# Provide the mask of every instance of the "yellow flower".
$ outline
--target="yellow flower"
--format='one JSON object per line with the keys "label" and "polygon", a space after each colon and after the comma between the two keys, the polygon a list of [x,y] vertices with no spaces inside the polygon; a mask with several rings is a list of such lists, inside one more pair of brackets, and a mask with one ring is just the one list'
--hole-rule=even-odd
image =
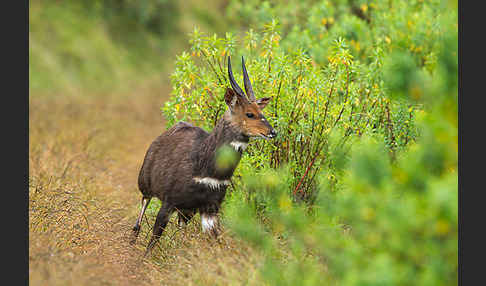
{"label": "yellow flower", "polygon": [[291,202],[287,195],[282,195],[279,199],[279,208],[283,211],[287,212],[291,210]]}
{"label": "yellow flower", "polygon": [[415,45],[412,43],[409,48],[409,49],[412,53],[415,49]]}
{"label": "yellow flower", "polygon": [[352,40],[351,39],[351,44],[355,47],[357,51],[360,51],[360,46],[359,42]]}
{"label": "yellow flower", "polygon": [[400,182],[400,183],[404,183],[408,180],[408,176],[407,173],[401,170],[396,170],[394,173],[396,180]]}
{"label": "yellow flower", "polygon": [[420,99],[422,95],[422,89],[417,86],[413,86],[410,91],[411,97],[416,100]]}
{"label": "yellow flower", "polygon": [[369,221],[373,219],[375,216],[375,212],[372,208],[366,207],[362,209],[361,210],[361,217],[365,220]]}
{"label": "yellow flower", "polygon": [[270,173],[263,178],[263,182],[266,187],[275,188],[278,184],[279,179],[275,174],[271,173]]}
{"label": "yellow flower", "polygon": [[440,219],[442,220],[437,221],[435,225],[435,230],[438,235],[446,235],[450,230],[450,225],[446,220]]}
{"label": "yellow flower", "polygon": [[365,14],[367,12],[368,8],[369,7],[365,4],[363,4],[361,5],[361,9]]}
{"label": "yellow flower", "polygon": [[370,245],[378,245],[376,244],[380,243],[381,239],[380,235],[374,232],[370,232],[366,237],[367,241]]}

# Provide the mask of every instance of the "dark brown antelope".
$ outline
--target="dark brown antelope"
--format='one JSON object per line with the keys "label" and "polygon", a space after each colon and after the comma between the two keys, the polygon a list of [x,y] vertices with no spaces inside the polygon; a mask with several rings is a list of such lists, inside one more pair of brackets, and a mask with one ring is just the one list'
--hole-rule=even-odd
{"label": "dark brown antelope", "polygon": [[[225,102],[228,108],[211,133],[185,122],[179,122],[155,139],[147,151],[139,174],[138,185],[143,197],[140,212],[133,230],[133,236],[131,242],[135,242],[140,230],[142,217],[152,197],[160,198],[162,204],[153,227],[153,234],[145,252],[146,256],[152,249],[164,230],[172,213],[178,210],[178,224],[185,225],[198,211],[201,217],[202,230],[216,237],[219,233],[218,211],[225,196],[227,187],[244,150],[247,146],[251,137],[258,137],[268,139],[276,137],[276,133],[272,126],[268,123],[262,111],[272,98],[268,97],[256,99],[248,76],[243,57],[242,63],[246,95],[234,79],[230,59],[228,56],[228,70],[229,80],[232,88],[227,88],[224,97]],[[237,158],[234,163],[222,168],[216,166],[216,152],[223,146],[231,147]]]}

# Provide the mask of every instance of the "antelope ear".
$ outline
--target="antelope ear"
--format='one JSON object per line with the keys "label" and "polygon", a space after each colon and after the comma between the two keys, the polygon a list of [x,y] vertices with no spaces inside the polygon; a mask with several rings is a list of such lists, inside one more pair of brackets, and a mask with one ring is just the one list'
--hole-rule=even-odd
{"label": "antelope ear", "polygon": [[273,98],[271,97],[264,97],[266,98],[261,98],[256,100],[257,105],[259,106],[260,110],[263,110],[270,101]]}
{"label": "antelope ear", "polygon": [[237,94],[232,88],[227,88],[225,93],[224,98],[225,102],[231,111],[233,111],[236,106],[240,104],[242,104],[242,97]]}

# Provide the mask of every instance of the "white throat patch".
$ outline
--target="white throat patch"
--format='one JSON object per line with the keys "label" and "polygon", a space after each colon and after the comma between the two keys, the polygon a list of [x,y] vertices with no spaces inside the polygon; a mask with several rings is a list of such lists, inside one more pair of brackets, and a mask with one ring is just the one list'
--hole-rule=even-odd
{"label": "white throat patch", "polygon": [[204,177],[202,178],[198,177],[194,177],[193,180],[198,183],[203,184],[213,189],[217,189],[220,187],[226,186],[230,184],[230,180],[219,180],[214,178],[208,177]]}
{"label": "white throat patch", "polygon": [[237,151],[244,151],[248,145],[248,143],[236,141],[234,141],[229,144]]}

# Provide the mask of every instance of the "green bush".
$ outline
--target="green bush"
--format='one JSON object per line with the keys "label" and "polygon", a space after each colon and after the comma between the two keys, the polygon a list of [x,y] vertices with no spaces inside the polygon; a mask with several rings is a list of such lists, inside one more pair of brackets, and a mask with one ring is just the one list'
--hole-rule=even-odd
{"label": "green bush", "polygon": [[178,120],[191,121],[209,131],[225,108],[222,98],[224,88],[229,85],[226,78],[226,58],[229,54],[235,59],[244,56],[257,95],[274,97],[265,112],[280,136],[272,142],[252,142],[233,179],[236,187],[228,193],[223,210],[224,225],[263,253],[264,262],[259,274],[270,285],[455,285],[457,280],[457,4],[451,1],[292,1],[278,2],[233,0],[227,7],[229,19],[246,30],[244,34],[206,35],[195,29],[191,36],[192,49],[178,57],[176,69],[172,76],[173,94],[162,110],[171,125]]}
{"label": "green bush", "polygon": [[[446,78],[455,76],[443,73],[427,80],[421,88],[427,97],[434,98],[434,102],[417,115],[417,123],[421,136],[406,149],[399,153],[394,161],[386,154],[388,150],[381,137],[373,135],[364,137],[352,147],[342,166],[343,171],[338,178],[338,188],[332,187],[326,170],[319,175],[319,194],[314,206],[292,204],[288,191],[288,183],[293,174],[287,169],[261,171],[257,176],[249,171],[244,173],[244,191],[235,191],[230,194],[224,208],[226,224],[239,236],[248,241],[265,254],[266,260],[261,272],[265,280],[272,285],[456,285],[457,281],[458,235],[457,228],[458,206],[457,147],[457,113],[450,112],[451,107],[457,107],[457,86],[447,89],[440,85],[434,85],[432,81],[446,82]],[[443,43],[443,53],[452,54],[458,50]],[[438,62],[438,70],[446,68],[447,62]],[[265,216],[261,216],[261,209],[265,209]]]}
{"label": "green bush", "polygon": [[[455,285],[457,281],[457,187],[457,151],[454,147],[454,138],[457,133],[457,125],[447,125],[450,129],[446,132],[426,123],[443,119],[429,113],[420,118],[424,133],[428,133],[430,137],[421,139],[398,157],[394,163],[385,154],[387,150],[382,141],[367,137],[352,148],[350,159],[345,165],[346,172],[339,178],[340,188],[336,193],[331,190],[325,171],[320,176],[320,190],[318,198],[312,207],[292,204],[286,180],[293,175],[287,170],[261,172],[256,178],[249,171],[244,178],[246,191],[252,195],[248,198],[243,191],[231,192],[225,205],[225,223],[238,235],[265,253],[266,262],[260,274],[272,285],[304,285],[328,284],[333,285]],[[240,202],[249,201],[257,197],[259,204]],[[260,218],[261,208],[266,208],[265,216]]]}
{"label": "green bush", "polygon": [[230,32],[223,38],[203,34],[196,28],[191,35],[191,54],[184,52],[177,58],[176,69],[172,76],[173,95],[162,109],[170,127],[179,120],[189,121],[210,131],[226,108],[223,99],[224,90],[228,85],[226,63],[227,55],[244,55],[257,97],[270,96],[274,98],[265,111],[269,120],[280,135],[270,143],[254,141],[240,164],[240,170],[251,170],[268,167],[274,168],[289,165],[294,178],[290,184],[297,199],[312,202],[316,195],[315,175],[324,167],[335,163],[330,159],[334,151],[348,148],[350,142],[363,135],[375,132],[384,134],[391,150],[404,146],[416,136],[413,129],[413,108],[403,108],[403,103],[394,103],[384,96],[383,84],[375,79],[381,56],[367,65],[353,60],[348,44],[341,38],[337,38],[329,48],[328,63],[320,65],[300,48],[283,48],[278,23],[273,21],[265,25],[261,33],[250,29],[241,41]]}

